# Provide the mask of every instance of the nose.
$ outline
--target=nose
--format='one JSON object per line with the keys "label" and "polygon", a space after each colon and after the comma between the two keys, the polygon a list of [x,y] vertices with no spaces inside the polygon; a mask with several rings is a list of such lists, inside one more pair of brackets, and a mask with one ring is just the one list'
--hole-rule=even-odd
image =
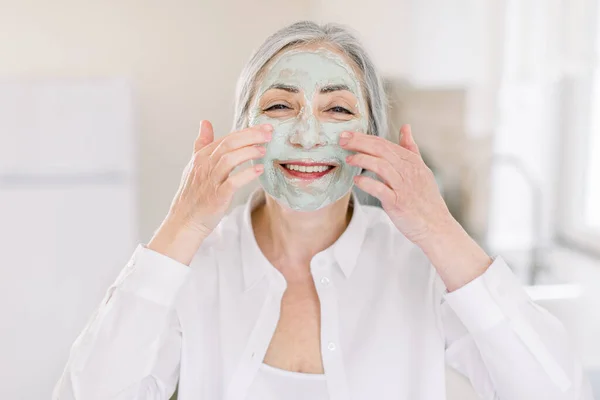
{"label": "nose", "polygon": [[300,147],[307,149],[327,144],[326,139],[322,133],[320,123],[316,117],[312,114],[307,116],[302,116],[294,128],[292,133],[289,139],[291,144],[294,146]]}

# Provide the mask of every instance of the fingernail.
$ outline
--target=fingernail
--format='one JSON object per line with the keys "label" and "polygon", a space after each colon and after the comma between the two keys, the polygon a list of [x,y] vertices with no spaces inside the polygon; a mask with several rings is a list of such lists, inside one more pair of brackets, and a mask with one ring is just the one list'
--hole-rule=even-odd
{"label": "fingernail", "polygon": [[264,165],[260,164],[258,164],[254,166],[255,171],[258,173],[260,173],[264,171]]}
{"label": "fingernail", "polygon": [[262,127],[264,129],[268,132],[272,132],[273,130],[273,126],[269,124],[263,124]]}
{"label": "fingernail", "polygon": [[259,152],[264,155],[265,153],[266,155],[266,148],[262,146],[258,146]]}
{"label": "fingernail", "polygon": [[264,136],[265,140],[266,141],[270,141],[272,138],[272,134],[271,132],[267,132],[267,134],[266,132]]}
{"label": "fingernail", "polygon": [[342,146],[343,146],[349,143],[350,139],[352,136],[353,135],[349,132],[343,132],[340,134],[339,145]]}
{"label": "fingernail", "polygon": [[350,155],[346,157],[346,162],[348,163],[352,161],[352,155]]}

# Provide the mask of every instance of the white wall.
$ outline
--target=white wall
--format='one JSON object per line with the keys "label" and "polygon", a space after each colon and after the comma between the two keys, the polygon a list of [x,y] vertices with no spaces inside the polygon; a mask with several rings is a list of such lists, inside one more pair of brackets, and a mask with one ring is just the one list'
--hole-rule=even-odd
{"label": "white wall", "polygon": [[420,87],[462,87],[486,80],[490,61],[488,26],[491,19],[488,10],[495,8],[496,2],[483,2],[476,0],[461,0],[449,2],[442,0],[372,0],[367,2],[334,0],[313,0],[312,17],[321,22],[335,21],[351,25],[358,33],[371,53],[379,69],[387,76],[403,78]]}
{"label": "white wall", "polygon": [[0,77],[26,76],[31,77],[94,77],[117,76],[130,78],[133,83],[136,122],[140,144],[140,237],[147,241],[166,213],[177,188],[183,167],[191,152],[201,119],[211,119],[219,136],[228,133],[231,127],[234,89],[238,73],[252,51],[269,34],[278,28],[308,16],[308,1],[281,2],[274,0],[253,0],[149,1],[123,0],[119,1],[33,0],[16,1],[0,0]]}

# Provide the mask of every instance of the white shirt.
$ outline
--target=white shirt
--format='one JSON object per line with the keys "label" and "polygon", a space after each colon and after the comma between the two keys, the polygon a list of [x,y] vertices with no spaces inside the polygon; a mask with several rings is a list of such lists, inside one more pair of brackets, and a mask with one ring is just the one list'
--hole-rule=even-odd
{"label": "white shirt", "polygon": [[329,400],[326,378],[325,374],[319,374],[303,373],[288,371],[273,367],[263,363],[260,367],[246,396],[246,400]]}
{"label": "white shirt", "polygon": [[[309,264],[321,306],[321,349],[329,400],[393,399],[398,400],[445,400],[445,363],[467,376],[482,399],[521,400],[592,399],[591,389],[582,372],[581,365],[568,346],[567,335],[559,320],[532,302],[502,258],[497,257],[484,274],[449,294],[425,254],[396,229],[382,209],[358,204],[353,195],[354,209],[348,228],[332,246],[314,256]],[[276,327],[287,280],[269,263],[257,245],[251,225],[250,211],[265,198],[263,190],[256,190],[245,206],[236,207],[204,242],[188,267],[140,244],[73,346],[65,372],[56,386],[54,400],[169,399],[179,379],[179,400],[244,400],[256,378]]]}

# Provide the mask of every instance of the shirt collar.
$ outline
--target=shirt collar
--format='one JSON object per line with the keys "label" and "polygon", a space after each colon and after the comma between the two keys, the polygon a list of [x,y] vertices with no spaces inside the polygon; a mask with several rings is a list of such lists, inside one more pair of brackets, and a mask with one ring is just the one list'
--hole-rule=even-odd
{"label": "shirt collar", "polygon": [[[244,283],[245,291],[252,286],[263,277],[272,266],[259,248],[255,238],[251,222],[251,212],[259,205],[265,202],[265,191],[261,188],[257,188],[250,196],[243,210],[241,225],[241,253]],[[367,228],[368,220],[362,205],[358,201],[356,194],[352,191],[351,198],[351,205],[353,209],[351,220],[347,228],[333,245],[324,251],[333,251],[333,256],[346,278],[349,278],[356,264],[360,252]]]}

